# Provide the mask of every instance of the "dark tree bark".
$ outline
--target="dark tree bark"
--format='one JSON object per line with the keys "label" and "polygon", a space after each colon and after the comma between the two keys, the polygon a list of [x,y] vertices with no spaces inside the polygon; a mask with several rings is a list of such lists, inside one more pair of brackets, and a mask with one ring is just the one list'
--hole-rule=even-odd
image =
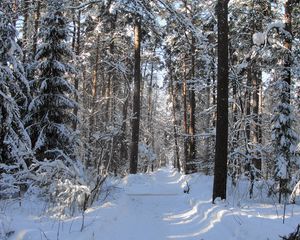
{"label": "dark tree bark", "polygon": [[[148,138],[147,139],[147,145],[150,145],[154,150],[154,140],[153,121],[153,112],[154,108],[153,99],[153,86],[154,70],[154,66],[155,62],[152,62],[151,65],[150,78],[150,82],[149,82],[147,91],[148,97],[147,102],[148,100],[147,113],[147,124],[149,133],[150,133]],[[156,46],[154,46],[153,51],[153,57],[155,57]]]}
{"label": "dark tree bark", "polygon": [[25,64],[27,60],[28,42],[28,20],[29,14],[28,14],[30,2],[28,0],[24,0],[23,5],[23,14],[24,18],[23,27],[23,37],[22,41],[23,53],[23,59],[22,59],[24,64]]}
{"label": "dark tree bark", "polygon": [[184,62],[184,74],[182,88],[183,107],[183,119],[184,137],[184,162],[182,165],[183,170],[184,174],[187,174],[187,165],[189,160],[188,143],[188,128],[187,111],[188,111],[187,106],[187,85],[186,81],[187,76],[186,71],[186,66]]}
{"label": "dark tree bark", "polygon": [[35,15],[34,26],[33,44],[32,49],[32,60],[34,60],[34,56],[36,55],[37,47],[38,33],[40,22],[41,12],[41,4],[40,0],[37,0],[36,3]]}
{"label": "dark tree bark", "polygon": [[[81,17],[81,11],[78,11],[76,25],[77,25],[76,32],[76,37],[75,52],[76,56],[78,56],[80,55],[81,45],[80,47],[81,39],[81,21],[80,23]],[[76,90],[77,92],[79,88],[79,81],[78,77],[75,77],[74,82],[74,86]],[[78,114],[78,109],[76,106],[74,109],[74,114],[77,118]],[[78,95],[79,94],[75,93],[75,97],[74,98],[77,103],[79,100]],[[77,128],[77,122],[75,122],[73,126],[76,131]]]}
{"label": "dark tree bark", "polygon": [[[292,62],[291,56],[290,52],[292,48],[292,36],[286,36],[285,40],[284,45],[287,50],[286,57],[285,55],[284,67],[282,76],[284,81],[289,85],[291,85],[291,70],[290,70]],[[285,25],[285,30],[291,34],[292,34],[292,15],[294,0],[287,0],[284,5],[285,13],[284,19]]]}
{"label": "dark tree bark", "polygon": [[216,144],[215,163],[214,174],[213,193],[212,200],[214,204],[216,198],[226,199],[227,171],[227,160],[228,132],[228,66],[228,31],[229,33],[228,24],[228,4],[229,0],[218,0],[216,8],[216,13],[218,21],[218,58],[217,81],[217,115],[216,138]]}
{"label": "dark tree bark", "polygon": [[[261,82],[262,76],[262,72],[259,70],[254,70],[252,76],[252,85],[254,89],[253,94],[253,103],[254,127],[253,142],[257,144],[261,144],[262,142],[261,135],[260,137],[261,129],[259,117],[260,113],[260,100],[261,102],[260,95]],[[253,159],[253,163],[254,167],[258,170],[261,170],[261,158],[258,152],[256,155]]]}
{"label": "dark tree bark", "polygon": [[180,159],[178,141],[178,137],[176,115],[176,95],[177,95],[175,90],[174,85],[173,77],[171,65],[172,64],[171,55],[170,56],[170,77],[170,82],[172,101],[172,106],[173,124],[174,141],[175,147],[175,154],[176,158],[175,160],[175,164],[174,164],[178,171],[179,173],[181,170]]}
{"label": "dark tree bark", "polygon": [[[99,34],[97,35],[96,48],[95,63],[92,75],[91,84],[91,95],[92,97],[90,105],[91,111],[89,118],[89,139],[88,141],[90,146],[92,146],[93,140],[92,133],[96,124],[96,119],[95,115],[96,111],[96,103],[97,99],[98,89],[99,79],[98,81],[99,75],[99,71],[100,51],[100,36]],[[86,165],[91,167],[93,163],[95,167],[96,165],[97,167],[97,162],[92,163],[93,157],[93,152],[89,152],[87,161]]]}
{"label": "dark tree bark", "polygon": [[126,139],[126,121],[127,117],[128,103],[128,97],[126,97],[126,99],[123,105],[122,110],[122,119],[121,134],[120,139],[121,137],[120,155],[121,162],[124,163],[126,159],[127,162],[128,156],[127,144]]}
{"label": "dark tree bark", "polygon": [[132,138],[130,158],[130,168],[129,170],[131,174],[136,174],[137,172],[138,160],[138,151],[139,137],[140,115],[140,105],[141,71],[141,18],[140,16],[136,16],[134,22],[134,40],[135,56],[134,79],[134,87],[133,104],[133,108],[132,131]]}
{"label": "dark tree bark", "polygon": [[[187,172],[190,173],[196,172],[196,166],[195,162],[196,158],[196,148],[195,127],[195,122],[196,124],[195,116],[196,102],[195,95],[195,91],[196,90],[192,89],[189,91],[190,109],[190,116],[189,133],[190,137],[189,142],[189,161],[187,167]],[[195,46],[196,44],[194,36],[193,38],[192,36],[191,51],[192,57],[191,62],[192,66],[191,67],[191,72],[192,78],[194,81],[195,73],[195,57],[196,51]],[[194,89],[194,85],[193,83],[193,87]]]}

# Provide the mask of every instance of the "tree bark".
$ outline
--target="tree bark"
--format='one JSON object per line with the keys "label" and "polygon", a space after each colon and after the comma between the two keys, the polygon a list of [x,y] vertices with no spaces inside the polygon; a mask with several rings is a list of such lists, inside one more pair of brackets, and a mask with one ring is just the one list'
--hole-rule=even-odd
{"label": "tree bark", "polygon": [[[92,134],[93,131],[95,126],[95,121],[96,105],[98,89],[98,79],[100,50],[99,41],[100,43],[100,36],[98,33],[96,45],[96,50],[95,63],[92,76],[91,91],[91,95],[92,97],[90,105],[91,110],[89,118],[89,145],[92,146],[93,139]],[[92,166],[92,154],[93,153],[89,152],[87,162],[87,166]],[[94,166],[97,166],[97,162],[96,163],[95,161]]]}
{"label": "tree bark", "polygon": [[41,4],[40,0],[37,0],[36,3],[35,19],[34,24],[34,33],[33,38],[32,55],[33,53],[32,58],[33,61],[36,54],[37,48],[38,33],[40,22],[40,17],[41,13],[40,12]]}
{"label": "tree bark", "polygon": [[228,24],[228,0],[218,0],[216,8],[216,12],[218,21],[218,58],[217,81],[217,115],[216,138],[215,168],[214,171],[213,196],[212,199],[213,204],[216,198],[226,199],[227,172],[227,168],[228,126],[228,70],[229,72],[228,63],[228,31],[229,33]]}
{"label": "tree bark", "polygon": [[284,20],[285,26],[285,30],[291,34],[291,36],[286,36],[285,39],[284,45],[287,51],[285,58],[284,65],[283,74],[283,81],[285,81],[290,87],[291,83],[291,69],[292,58],[290,53],[292,48],[292,18],[293,4],[294,0],[287,0],[284,5],[285,13]]}
{"label": "tree bark", "polygon": [[181,171],[180,158],[179,154],[178,137],[176,115],[176,93],[175,91],[173,77],[171,65],[172,64],[171,55],[170,58],[170,84],[171,88],[172,104],[173,125],[174,140],[175,148],[175,158],[176,156],[175,162],[175,166],[179,172]]}
{"label": "tree bark", "polygon": [[[187,167],[187,172],[190,173],[196,172],[196,166],[195,162],[196,158],[196,148],[195,127],[195,122],[196,122],[195,118],[195,114],[196,104],[195,96],[194,83],[191,90],[189,90],[190,102],[190,118],[189,133],[190,137],[189,142],[189,161]],[[196,38],[192,37],[191,50],[191,55],[192,53],[191,60],[191,65],[192,63],[191,69],[192,81],[194,81],[195,73],[195,56],[196,52],[195,45],[195,39]]]}
{"label": "tree bark", "polygon": [[29,13],[28,15],[29,8],[29,4],[30,4],[28,0],[24,0],[23,13],[24,17],[23,24],[23,37],[22,41],[23,53],[23,60],[22,58],[23,64],[25,64],[27,60],[28,42],[28,21]]}
{"label": "tree bark", "polygon": [[137,172],[138,160],[138,150],[139,138],[140,116],[140,100],[141,66],[141,17],[139,16],[135,16],[134,25],[134,40],[135,56],[134,79],[134,87],[133,104],[133,108],[132,131],[132,138],[130,158],[130,168],[129,170],[131,174],[136,174]]}
{"label": "tree bark", "polygon": [[121,134],[120,139],[121,137],[120,155],[121,162],[124,163],[126,159],[127,162],[128,156],[127,146],[126,137],[126,121],[127,117],[128,103],[128,97],[126,97],[125,101],[122,108],[122,119]]}
{"label": "tree bark", "polygon": [[[257,144],[261,144],[261,139],[260,135],[261,129],[259,117],[260,113],[259,111],[260,109],[260,96],[261,76],[262,72],[256,69],[252,71],[252,85],[254,89],[253,94],[253,104],[254,126],[253,143]],[[254,167],[258,170],[261,170],[261,159],[260,154],[258,151],[253,159],[253,163]]]}
{"label": "tree bark", "polygon": [[[81,11],[79,11],[77,17],[77,21],[74,22],[74,24],[77,24],[76,38],[76,42],[75,39],[74,37],[74,41],[75,53],[78,58],[80,54],[81,31],[81,21],[80,23],[81,17]],[[79,87],[79,81],[78,76],[75,76],[74,83],[75,90],[78,91]],[[78,109],[79,108],[75,107],[73,112],[76,117],[78,116]],[[76,91],[74,98],[77,103],[79,101],[78,94]],[[75,121],[73,125],[73,127],[76,131],[77,127],[77,122]]]}
{"label": "tree bark", "polygon": [[187,85],[186,80],[187,76],[186,71],[186,66],[184,62],[184,74],[182,88],[183,106],[183,120],[184,136],[183,141],[184,139],[184,162],[182,165],[183,170],[184,174],[187,174],[187,165],[189,160],[188,143],[188,134],[189,128],[188,130],[187,109]]}

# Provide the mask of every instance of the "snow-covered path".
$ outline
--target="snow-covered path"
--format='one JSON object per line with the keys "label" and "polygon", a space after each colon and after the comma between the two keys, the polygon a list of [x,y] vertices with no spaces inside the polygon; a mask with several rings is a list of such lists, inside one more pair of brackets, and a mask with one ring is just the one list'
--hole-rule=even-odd
{"label": "snow-covered path", "polygon": [[[39,214],[43,212],[41,206],[37,207],[36,202],[25,201],[20,209],[17,204],[7,207],[7,215],[12,218],[11,225],[15,232],[8,240],[147,240],[163,240],[167,239],[190,240],[219,240],[220,238],[230,240],[274,240],[279,239],[279,235],[283,235],[293,231],[296,226],[300,221],[300,205],[288,205],[287,210],[286,224],[282,224],[283,207],[279,205],[255,202],[249,202],[245,196],[248,188],[243,187],[230,193],[230,197],[226,203],[211,204],[212,177],[204,176],[200,174],[185,176],[178,173],[173,168],[163,168],[153,173],[130,175],[116,183],[109,197],[104,203],[100,202],[94,207],[87,210],[85,216],[84,231],[80,231],[82,220],[81,215],[67,220],[59,221]],[[191,187],[190,194],[183,193],[183,188],[188,180]]]}
{"label": "snow-covered path", "polygon": [[191,210],[191,208],[187,201],[187,198],[179,184],[177,174],[169,169],[165,168],[158,171],[153,174],[147,176],[143,175],[137,176],[129,176],[125,184],[126,184],[125,193],[115,210],[118,214],[118,216],[112,216],[108,221],[114,224],[105,224],[102,229],[104,236],[110,236],[106,239],[142,240],[141,239],[149,240],[160,239],[166,239],[174,237],[174,231],[178,226],[174,225],[174,220],[172,220],[172,216]]}

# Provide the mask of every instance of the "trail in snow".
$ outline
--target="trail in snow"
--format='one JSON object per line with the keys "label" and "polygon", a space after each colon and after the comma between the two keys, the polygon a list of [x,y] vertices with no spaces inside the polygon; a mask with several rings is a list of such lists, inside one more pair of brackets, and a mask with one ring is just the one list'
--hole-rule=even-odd
{"label": "trail in snow", "polygon": [[167,239],[174,231],[175,225],[172,225],[172,220],[168,217],[190,209],[187,198],[179,184],[177,174],[167,169],[162,169],[148,176],[129,176],[125,184],[125,193],[123,197],[119,202],[120,203],[117,208],[120,214],[115,220],[115,224],[110,226],[109,228],[105,228],[104,236],[110,236],[106,239],[121,239],[136,240],[147,239],[151,240],[158,239]]}
{"label": "trail in snow", "polygon": [[[21,209],[16,206],[9,206],[9,214],[13,220],[12,227],[17,232],[9,239],[16,240],[42,240],[46,239],[57,240],[161,240],[167,239],[190,240],[219,240],[220,238],[230,240],[256,240],[279,239],[279,235],[290,233],[300,221],[300,206],[288,205],[286,224],[282,225],[282,206],[250,202],[243,198],[243,192],[248,190],[243,188],[234,194],[234,198],[228,200],[228,202],[211,205],[212,178],[198,174],[184,176],[169,168],[164,168],[150,174],[143,174],[131,175],[123,179],[118,185],[119,192],[112,192],[109,200],[90,209],[85,214],[85,229],[80,233],[82,219],[80,215],[69,220],[59,221],[44,217],[38,217],[34,203],[27,202]],[[190,194],[183,193],[183,187],[187,180],[191,187]],[[232,205],[239,199],[239,207]]]}

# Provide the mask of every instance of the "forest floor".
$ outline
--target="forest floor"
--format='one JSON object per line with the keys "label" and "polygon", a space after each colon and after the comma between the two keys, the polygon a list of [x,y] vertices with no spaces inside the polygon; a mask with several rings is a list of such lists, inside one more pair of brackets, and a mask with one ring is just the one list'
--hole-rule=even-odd
{"label": "forest floor", "polygon": [[[212,205],[211,200],[212,177],[195,174],[187,176],[181,175],[171,168],[162,168],[153,173],[131,175],[120,180],[111,180],[106,187],[111,190],[109,196],[104,200],[99,201],[93,208],[88,209],[85,215],[84,228],[81,232],[82,217],[79,213],[76,217],[63,220],[58,220],[45,215],[44,204],[33,201],[24,200],[20,208],[17,202],[5,204],[5,214],[10,220],[10,228],[15,232],[8,240],[106,240],[162,240],[166,239],[199,240],[217,240],[221,239],[232,240],[280,240],[279,236],[292,232],[300,221],[300,205],[287,205],[285,223],[282,224],[283,206],[276,204],[274,200],[264,198],[262,189],[256,188],[254,201],[247,198],[247,184],[240,183],[237,188],[228,189],[229,196],[227,201]],[[190,186],[189,194],[183,192],[187,182]]]}

